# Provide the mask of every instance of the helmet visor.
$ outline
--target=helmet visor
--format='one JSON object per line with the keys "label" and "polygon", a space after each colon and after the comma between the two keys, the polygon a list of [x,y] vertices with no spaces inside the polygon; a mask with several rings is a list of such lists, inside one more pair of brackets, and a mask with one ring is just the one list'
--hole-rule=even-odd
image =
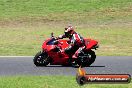
{"label": "helmet visor", "polygon": [[68,37],[71,35],[67,32],[65,32],[65,36]]}

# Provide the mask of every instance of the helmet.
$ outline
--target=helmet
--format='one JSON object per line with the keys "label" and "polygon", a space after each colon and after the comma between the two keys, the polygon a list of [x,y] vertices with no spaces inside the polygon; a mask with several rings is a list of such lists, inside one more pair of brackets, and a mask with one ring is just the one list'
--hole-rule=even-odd
{"label": "helmet", "polygon": [[69,27],[66,27],[64,32],[66,37],[71,37],[74,32],[75,34],[74,28],[71,26],[67,26]]}

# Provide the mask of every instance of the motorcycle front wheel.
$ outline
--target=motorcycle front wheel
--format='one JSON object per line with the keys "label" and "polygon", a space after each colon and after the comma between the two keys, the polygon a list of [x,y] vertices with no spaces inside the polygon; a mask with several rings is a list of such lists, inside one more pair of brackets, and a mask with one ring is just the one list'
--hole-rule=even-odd
{"label": "motorcycle front wheel", "polygon": [[36,66],[47,66],[49,63],[49,57],[47,53],[44,53],[40,51],[40,52],[37,53],[34,58],[33,61]]}

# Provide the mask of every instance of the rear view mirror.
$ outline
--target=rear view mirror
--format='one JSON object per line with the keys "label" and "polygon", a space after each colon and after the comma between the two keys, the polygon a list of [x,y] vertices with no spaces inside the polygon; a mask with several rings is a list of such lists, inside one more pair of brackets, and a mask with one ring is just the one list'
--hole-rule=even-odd
{"label": "rear view mirror", "polygon": [[51,36],[52,37],[54,37],[54,33],[52,31]]}

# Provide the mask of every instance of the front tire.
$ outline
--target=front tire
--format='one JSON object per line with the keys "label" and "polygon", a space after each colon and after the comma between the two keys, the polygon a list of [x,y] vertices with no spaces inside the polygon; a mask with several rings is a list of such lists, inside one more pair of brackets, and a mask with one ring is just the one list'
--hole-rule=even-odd
{"label": "front tire", "polygon": [[47,53],[44,53],[40,51],[40,52],[37,53],[34,58],[33,61],[36,66],[47,66],[49,63],[49,57]]}

